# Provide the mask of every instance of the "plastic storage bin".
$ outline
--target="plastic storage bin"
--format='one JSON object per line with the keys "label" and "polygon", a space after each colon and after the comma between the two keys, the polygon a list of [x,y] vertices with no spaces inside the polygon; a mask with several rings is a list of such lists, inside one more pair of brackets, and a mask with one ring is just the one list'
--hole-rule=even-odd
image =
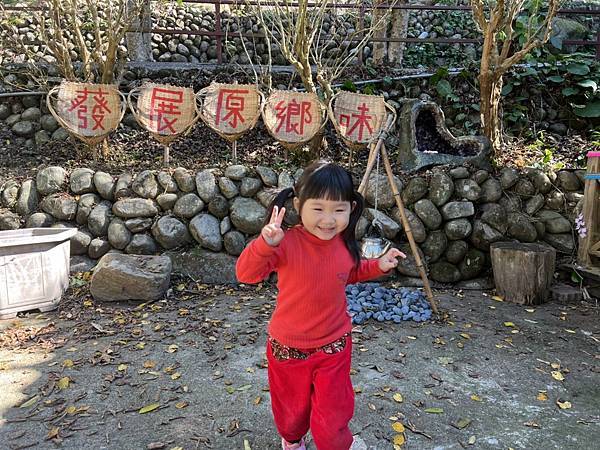
{"label": "plastic storage bin", "polygon": [[0,319],[14,318],[19,311],[38,309],[44,312],[56,308],[61,297],[69,283],[70,240],[77,232],[77,228],[27,228],[15,230],[0,231]]}

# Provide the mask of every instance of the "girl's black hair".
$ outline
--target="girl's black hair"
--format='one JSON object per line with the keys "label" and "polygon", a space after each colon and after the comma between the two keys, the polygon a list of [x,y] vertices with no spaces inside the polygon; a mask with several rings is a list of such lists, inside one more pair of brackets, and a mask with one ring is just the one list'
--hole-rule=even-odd
{"label": "girl's black hair", "polygon": [[274,206],[283,207],[288,199],[298,197],[301,209],[307,199],[324,199],[336,201],[347,201],[351,203],[355,202],[355,207],[351,212],[348,225],[342,233],[342,237],[355,263],[355,269],[359,265],[361,257],[359,248],[355,233],[357,223],[362,214],[364,207],[364,200],[361,194],[355,190],[350,173],[340,166],[323,160],[319,160],[309,165],[298,180],[293,188],[287,188],[281,191],[271,202],[266,216],[265,225],[269,222]]}

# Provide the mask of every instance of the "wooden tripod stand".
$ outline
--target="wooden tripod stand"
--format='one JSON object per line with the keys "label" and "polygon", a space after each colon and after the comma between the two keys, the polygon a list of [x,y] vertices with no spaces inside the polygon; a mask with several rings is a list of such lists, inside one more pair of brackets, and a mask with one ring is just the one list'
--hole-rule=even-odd
{"label": "wooden tripod stand", "polygon": [[368,183],[369,178],[379,153],[383,160],[388,180],[397,206],[399,211],[403,227],[409,242],[412,252],[414,256],[416,265],[423,283],[426,295],[429,302],[434,313],[438,315],[438,310],[437,303],[432,293],[428,278],[421,259],[413,236],[412,231],[404,210],[404,206],[399,192],[393,178],[393,173],[384,142],[388,132],[394,120],[394,116],[389,115],[385,125],[380,134],[375,146],[372,146],[369,154],[367,167],[357,192],[364,196]]}

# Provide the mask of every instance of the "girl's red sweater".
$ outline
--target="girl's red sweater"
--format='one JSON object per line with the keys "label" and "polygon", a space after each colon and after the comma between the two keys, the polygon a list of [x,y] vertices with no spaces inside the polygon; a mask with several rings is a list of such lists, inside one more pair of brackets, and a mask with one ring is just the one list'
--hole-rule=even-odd
{"label": "girl's red sweater", "polygon": [[286,231],[284,238],[277,247],[271,247],[260,237],[251,242],[242,253],[237,261],[236,272],[239,281],[247,284],[257,283],[268,277],[271,272],[278,272],[278,295],[275,309],[268,327],[268,334],[283,344],[294,348],[307,349],[319,347],[334,341],[352,330],[351,321],[346,309],[345,285],[380,277],[385,274],[379,268],[377,259],[361,260],[359,268],[355,270],[353,260],[340,235],[330,240],[322,240],[307,231],[300,225]]}

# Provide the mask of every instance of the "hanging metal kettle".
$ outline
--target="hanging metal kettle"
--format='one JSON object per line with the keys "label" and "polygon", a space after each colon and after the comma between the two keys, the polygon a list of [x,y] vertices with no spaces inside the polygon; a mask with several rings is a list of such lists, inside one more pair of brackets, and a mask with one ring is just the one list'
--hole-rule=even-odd
{"label": "hanging metal kettle", "polygon": [[391,246],[391,242],[383,237],[383,233],[381,223],[375,218],[371,224],[370,224],[364,237],[362,238],[360,248],[362,257],[368,259],[379,258],[385,254]]}

